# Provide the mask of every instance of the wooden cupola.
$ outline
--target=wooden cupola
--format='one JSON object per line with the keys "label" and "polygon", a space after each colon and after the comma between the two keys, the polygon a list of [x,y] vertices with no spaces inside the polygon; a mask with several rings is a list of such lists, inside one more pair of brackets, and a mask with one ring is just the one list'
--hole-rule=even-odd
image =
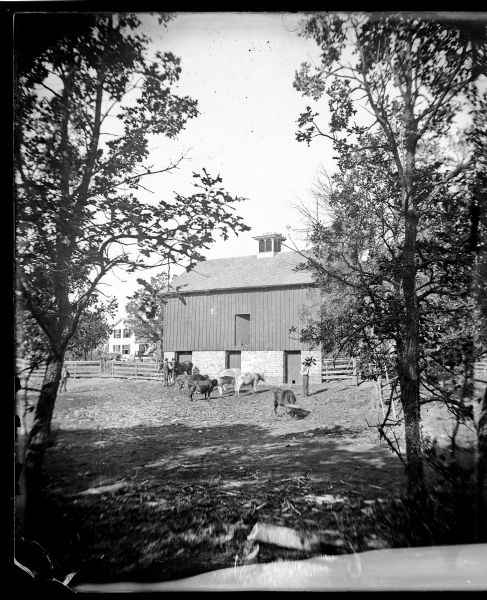
{"label": "wooden cupola", "polygon": [[251,238],[258,241],[258,251],[257,258],[271,257],[282,251],[281,250],[282,243],[287,239],[284,236],[278,233],[267,233],[262,235]]}

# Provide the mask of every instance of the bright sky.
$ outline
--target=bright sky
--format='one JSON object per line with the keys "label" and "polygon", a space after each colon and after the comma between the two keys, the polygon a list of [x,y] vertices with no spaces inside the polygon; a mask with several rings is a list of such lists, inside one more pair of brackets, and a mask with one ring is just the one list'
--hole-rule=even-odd
{"label": "bright sky", "polygon": [[[208,259],[254,254],[258,243],[251,237],[272,231],[288,234],[303,248],[303,235],[294,230],[304,228],[295,204],[313,205],[313,199],[310,191],[317,173],[323,165],[329,172],[334,169],[331,145],[326,141],[316,141],[309,146],[295,140],[298,115],[313,102],[302,97],[293,87],[294,75],[300,64],[318,55],[318,49],[315,43],[297,35],[300,14],[284,13],[235,13],[181,13],[164,28],[157,25],[157,21],[148,15],[142,15],[145,30],[154,41],[154,50],[170,51],[181,58],[182,73],[176,93],[197,99],[200,115],[189,122],[177,140],[155,139],[150,163],[164,166],[184,152],[188,156],[177,172],[145,178],[144,185],[154,192],[152,199],[172,195],[173,189],[183,194],[192,192],[192,173],[205,167],[210,174],[222,176],[224,188],[233,195],[249,199],[237,205],[237,211],[252,230],[226,241],[220,240],[205,254]],[[105,293],[115,295],[123,306],[126,296],[136,290],[136,277],[148,278],[156,273],[140,272],[130,276],[122,273],[110,278],[111,287],[104,286]],[[327,123],[327,104],[323,101],[320,105],[321,119]]]}

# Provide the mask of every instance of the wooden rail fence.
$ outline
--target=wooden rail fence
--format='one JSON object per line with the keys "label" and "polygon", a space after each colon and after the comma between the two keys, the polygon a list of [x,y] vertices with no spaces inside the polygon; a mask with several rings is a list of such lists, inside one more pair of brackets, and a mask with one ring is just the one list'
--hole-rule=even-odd
{"label": "wooden rail fence", "polygon": [[[148,379],[162,380],[162,374],[159,370],[159,364],[155,362],[123,361],[108,361],[106,370],[104,370],[101,361],[64,361],[72,379],[97,377]],[[322,382],[333,380],[354,379],[358,383],[357,359],[350,357],[339,357],[335,359],[325,358],[322,362]],[[32,389],[40,389],[46,370],[46,366],[31,372],[27,386]],[[475,369],[475,377],[487,382],[487,359],[476,362]],[[27,374],[24,361],[18,360],[17,365],[22,387],[25,387]]]}
{"label": "wooden rail fence", "polygon": [[125,377],[127,378],[158,379],[162,379],[162,374],[159,370],[159,364],[155,362],[150,363],[148,362],[110,361],[111,364],[110,369],[110,376],[116,378],[121,378]]}
{"label": "wooden rail fence", "polygon": [[[66,361],[64,363],[68,370],[72,379],[90,378],[97,377],[128,378],[145,379],[162,379],[162,374],[159,370],[159,364],[155,362],[123,361],[108,361],[105,369],[101,361]],[[23,388],[27,387],[32,390],[40,390],[45,374],[46,370],[45,366],[35,370],[30,375],[27,383],[27,377],[28,373],[25,369],[25,365],[24,361],[17,361],[17,369],[20,374],[21,384]]]}
{"label": "wooden rail fence", "polygon": [[355,379],[355,382],[358,383],[358,379],[356,359],[352,357],[337,357],[336,359],[330,358],[326,358],[322,360],[322,382],[338,379]]}

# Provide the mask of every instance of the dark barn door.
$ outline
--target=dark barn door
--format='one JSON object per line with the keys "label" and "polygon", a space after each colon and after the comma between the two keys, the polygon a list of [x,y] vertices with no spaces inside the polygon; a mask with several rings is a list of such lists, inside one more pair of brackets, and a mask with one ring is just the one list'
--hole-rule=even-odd
{"label": "dark barn door", "polygon": [[183,351],[181,352],[177,352],[176,355],[176,360],[181,363],[182,362],[187,361],[191,362],[192,360],[192,352],[190,351]]}
{"label": "dark barn door", "polygon": [[226,367],[227,369],[232,368],[236,368],[240,369],[241,367],[241,352],[239,351],[228,351],[226,355]]}
{"label": "dark barn door", "polygon": [[300,371],[301,367],[301,351],[289,351],[285,353],[286,358],[285,365],[285,376],[286,378],[285,383],[294,384],[299,384],[301,381]]}

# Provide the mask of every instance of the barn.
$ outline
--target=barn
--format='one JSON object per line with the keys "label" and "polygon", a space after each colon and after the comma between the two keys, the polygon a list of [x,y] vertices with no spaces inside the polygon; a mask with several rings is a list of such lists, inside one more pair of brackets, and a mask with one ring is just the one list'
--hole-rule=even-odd
{"label": "barn", "polygon": [[164,309],[163,357],[173,357],[177,360],[191,360],[201,373],[215,374],[219,369],[237,367],[245,371],[265,372],[266,382],[297,384],[301,382],[300,371],[301,363],[305,356],[316,357],[316,364],[310,372],[310,383],[321,383],[321,349],[312,349],[299,341],[299,333],[303,325],[303,311],[317,292],[309,272],[294,270],[303,259],[297,252],[282,252],[283,236],[275,232],[255,237],[256,251],[255,255],[211,260],[200,262],[190,271],[175,278],[171,283],[178,293],[170,295]]}

